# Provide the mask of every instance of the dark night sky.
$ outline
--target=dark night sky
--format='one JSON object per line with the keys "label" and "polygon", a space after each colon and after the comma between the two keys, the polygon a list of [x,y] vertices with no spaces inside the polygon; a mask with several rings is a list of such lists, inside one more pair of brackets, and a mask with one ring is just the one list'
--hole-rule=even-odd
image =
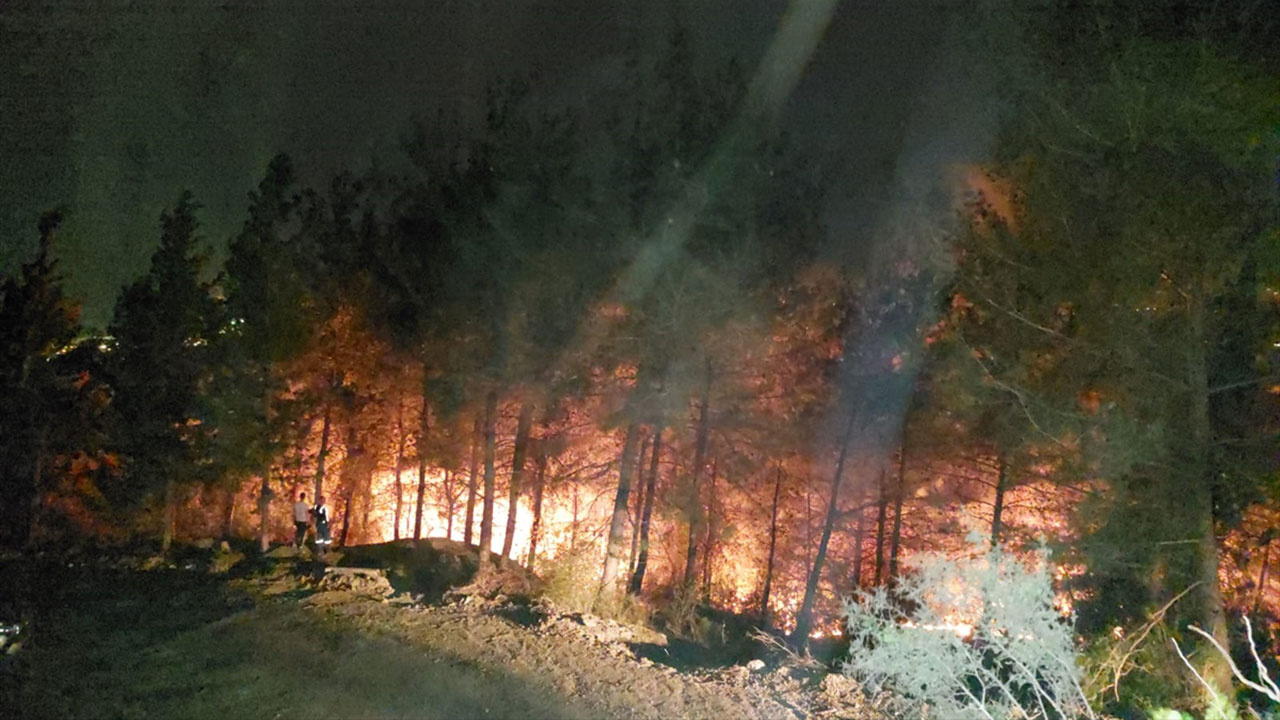
{"label": "dark night sky", "polygon": [[[276,151],[291,152],[306,177],[320,179],[343,167],[358,169],[395,156],[396,137],[415,115],[429,117],[440,107],[474,115],[490,78],[537,71],[539,93],[562,99],[608,95],[628,45],[658,51],[675,16],[689,29],[705,59],[735,56],[754,68],[786,5],[778,0],[689,0],[655,3],[560,0],[541,2],[371,0],[355,3],[336,0],[19,2],[0,2],[0,258],[0,269],[11,271],[34,247],[34,219],[45,207],[67,206],[70,220],[57,248],[73,295],[85,301],[86,322],[104,324],[119,288],[143,271],[158,234],[156,217],[186,187],[203,203],[204,232],[216,252],[238,228],[249,192]],[[947,55],[945,5],[912,0],[843,3],[783,119],[790,131],[840,157],[842,176],[826,193],[834,241],[881,221],[891,189],[915,175],[937,173],[939,165],[981,152],[983,124],[975,120],[978,103],[958,59]]]}

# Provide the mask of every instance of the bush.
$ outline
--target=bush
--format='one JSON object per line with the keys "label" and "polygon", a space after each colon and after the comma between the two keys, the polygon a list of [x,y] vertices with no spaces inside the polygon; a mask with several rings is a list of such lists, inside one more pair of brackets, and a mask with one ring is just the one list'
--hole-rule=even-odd
{"label": "bush", "polygon": [[670,601],[662,610],[662,616],[667,633],[676,637],[706,646],[723,645],[728,641],[724,624],[705,616],[702,612],[701,598],[696,587],[680,585],[675,588]]}
{"label": "bush", "polygon": [[1068,620],[1055,609],[1046,551],[1042,550],[1034,567],[1029,569],[1000,549],[976,550],[968,556],[953,558],[931,553],[914,562],[914,571],[900,580],[892,595],[884,589],[860,593],[845,605],[851,644],[845,672],[867,684],[872,694],[888,689],[923,707],[930,717],[961,718],[1059,718],[1094,717],[1081,689],[1073,632]]}
{"label": "bush", "polygon": [[565,552],[543,562],[545,584],[541,595],[560,608],[573,612],[586,613],[593,611],[599,587],[601,562],[594,553],[579,550],[575,552]]}
{"label": "bush", "polygon": [[559,608],[570,612],[587,613],[629,624],[646,625],[651,614],[641,601],[628,594],[620,592],[600,593],[602,559],[598,552],[580,551],[561,554],[542,562],[541,566],[546,568],[544,583],[541,596]]}

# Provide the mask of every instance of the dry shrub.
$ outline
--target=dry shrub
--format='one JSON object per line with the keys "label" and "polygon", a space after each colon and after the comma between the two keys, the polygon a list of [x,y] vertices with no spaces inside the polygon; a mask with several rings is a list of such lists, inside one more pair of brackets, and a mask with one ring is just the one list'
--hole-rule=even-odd
{"label": "dry shrub", "polygon": [[665,622],[667,632],[677,637],[699,644],[708,646],[725,644],[727,640],[725,625],[701,614],[701,599],[696,587],[682,585],[675,589],[670,602],[663,608],[662,615]]}
{"label": "dry shrub", "polygon": [[541,596],[556,606],[572,612],[584,613],[593,612],[600,583],[601,559],[590,551],[579,550],[562,553],[543,562],[544,574],[544,583]]}
{"label": "dry shrub", "polygon": [[[914,571],[901,579],[892,596],[882,588],[860,594],[845,604],[851,643],[845,672],[863,681],[874,695],[884,689],[894,691],[918,705],[932,717],[959,718],[1022,718],[1041,719],[1095,717],[1081,689],[1074,634],[1068,621],[1056,610],[1046,551],[1042,551],[1034,567],[1029,568],[997,548],[979,552],[976,547],[972,555],[957,557],[929,554],[916,561]],[[969,635],[955,631],[960,617],[973,624]]]}

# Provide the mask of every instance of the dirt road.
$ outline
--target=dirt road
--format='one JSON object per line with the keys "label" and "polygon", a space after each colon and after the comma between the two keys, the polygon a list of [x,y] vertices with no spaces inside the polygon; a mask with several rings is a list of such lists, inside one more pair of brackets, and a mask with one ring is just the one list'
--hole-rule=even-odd
{"label": "dirt road", "polygon": [[20,597],[30,630],[25,649],[0,674],[0,717],[29,718],[497,718],[793,718],[800,714],[748,686],[736,688],[705,683],[607,646],[533,630],[514,619],[452,607],[406,607],[340,592],[255,591],[195,572],[176,570],[143,572],[83,567],[65,568],[62,564],[0,578]]}

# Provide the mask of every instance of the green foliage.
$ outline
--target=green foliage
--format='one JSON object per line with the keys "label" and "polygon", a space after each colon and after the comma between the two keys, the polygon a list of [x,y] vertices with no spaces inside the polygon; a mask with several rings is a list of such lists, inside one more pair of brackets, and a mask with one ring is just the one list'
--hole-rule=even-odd
{"label": "green foliage", "polygon": [[[989,36],[1006,45],[995,56],[1007,112],[989,178],[998,197],[977,197],[968,233],[958,237],[961,259],[955,290],[964,301],[950,319],[959,361],[979,365],[980,375],[968,396],[979,411],[991,400],[1004,400],[1012,423],[1000,423],[1000,443],[1035,458],[1061,458],[1060,480],[1102,487],[1079,505],[1074,559],[1092,570],[1079,578],[1091,600],[1080,607],[1083,628],[1092,634],[1143,616],[1170,591],[1198,580],[1211,596],[1218,584],[1194,539],[1236,521],[1273,463],[1276,441],[1259,392],[1276,306],[1258,302],[1277,215],[1274,170],[1280,113],[1279,77],[1256,56],[1236,53],[1236,41],[1253,30],[1225,31],[1221,19],[1165,3],[1047,3],[1008,9]],[[1207,597],[1175,608],[1184,620],[1216,604]]]}
{"label": "green foliage", "polygon": [[17,545],[30,541],[35,521],[31,506],[47,488],[46,483],[56,453],[84,448],[85,419],[92,419],[92,408],[84,402],[73,381],[79,368],[62,361],[78,330],[76,308],[63,296],[62,281],[52,254],[52,244],[62,216],[54,211],[43,216],[39,224],[40,239],[36,257],[21,267],[20,276],[0,279],[0,512],[13,519],[0,534],[0,540]]}
{"label": "green foliage", "polygon": [[195,213],[198,208],[189,192],[161,215],[161,242],[147,274],[125,289],[119,298],[110,330],[114,343],[108,363],[113,396],[111,407],[111,444],[125,462],[124,482],[107,487],[116,504],[134,505],[153,497],[171,482],[186,484],[212,479],[205,474],[205,426],[200,397],[207,375],[214,303],[207,288],[200,280],[203,262]]}
{"label": "green foliage", "polygon": [[216,358],[209,387],[210,411],[217,427],[213,458],[223,474],[239,478],[266,471],[291,429],[291,407],[275,402],[284,385],[282,362],[295,356],[310,336],[314,318],[308,315],[313,306],[301,276],[302,266],[297,256],[295,212],[301,200],[295,192],[292,166],[285,155],[273,159],[266,176],[251,197],[249,216],[240,235],[233,241],[224,280],[226,298],[213,349]]}
{"label": "green foliage", "polygon": [[[1171,634],[1166,624],[1157,623],[1135,648],[1131,631],[1119,637],[1109,632],[1099,632],[1087,641],[1080,658],[1085,690],[1093,706],[1111,715],[1122,717],[1140,713],[1155,715],[1161,708],[1194,707],[1200,704],[1194,684],[1170,642]],[[1115,672],[1118,657],[1124,659],[1118,678]]]}

